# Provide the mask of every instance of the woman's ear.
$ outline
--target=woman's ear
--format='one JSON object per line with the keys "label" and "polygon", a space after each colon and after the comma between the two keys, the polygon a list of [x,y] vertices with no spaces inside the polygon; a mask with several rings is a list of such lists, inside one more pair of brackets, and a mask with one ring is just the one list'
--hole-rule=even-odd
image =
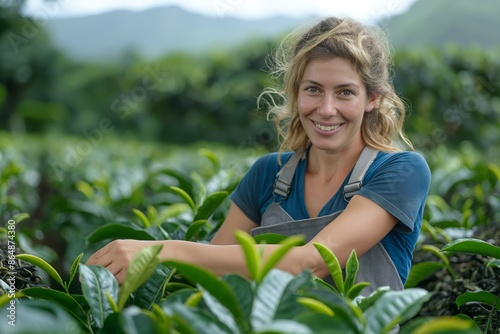
{"label": "woman's ear", "polygon": [[370,112],[375,108],[378,101],[378,94],[373,92],[368,95],[367,104],[365,110],[365,112]]}

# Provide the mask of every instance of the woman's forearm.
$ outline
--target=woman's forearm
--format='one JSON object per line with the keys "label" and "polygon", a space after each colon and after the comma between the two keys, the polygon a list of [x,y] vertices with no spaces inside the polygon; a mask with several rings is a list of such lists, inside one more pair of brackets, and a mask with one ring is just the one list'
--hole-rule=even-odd
{"label": "woman's forearm", "polygon": [[[171,240],[162,242],[164,246],[160,255],[162,261],[167,261],[171,260],[193,264],[202,267],[211,271],[218,275],[233,273],[249,277],[249,273],[247,267],[243,250],[240,245],[216,245],[197,243],[178,240]],[[323,272],[322,268],[324,263],[313,246],[308,244],[303,246],[292,248],[282,259],[275,268],[287,271],[293,274],[297,274],[307,269],[317,272]],[[263,256],[264,260],[277,249],[280,245],[256,245],[255,247],[263,248]]]}
{"label": "woman's forearm", "polygon": [[[87,261],[86,265],[99,265],[108,269],[121,284],[125,277],[129,266],[134,257],[143,248],[160,243],[163,247],[160,253],[161,262],[170,261],[175,261],[189,263],[206,269],[218,275],[237,274],[250,278],[242,246],[238,244],[226,245],[205,244],[178,240],[154,241],[132,240],[116,240],[111,242],[92,255]],[[292,248],[275,267],[293,274],[297,274],[307,269],[311,270],[316,276],[323,277],[327,272],[324,262],[312,244],[309,243],[303,246]],[[262,249],[264,262],[280,245],[255,245]]]}

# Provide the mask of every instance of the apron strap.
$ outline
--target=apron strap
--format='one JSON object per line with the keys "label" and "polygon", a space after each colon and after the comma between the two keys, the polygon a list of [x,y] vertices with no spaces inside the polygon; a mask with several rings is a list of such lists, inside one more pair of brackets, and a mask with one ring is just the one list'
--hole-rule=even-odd
{"label": "apron strap", "polygon": [[277,174],[276,179],[274,183],[274,188],[273,192],[275,196],[278,195],[282,197],[282,200],[286,199],[290,191],[291,185],[295,172],[297,164],[301,160],[303,153],[302,151],[295,151],[290,158]]}
{"label": "apron strap", "polygon": [[[365,146],[355,165],[352,173],[347,185],[344,188],[344,196],[346,200],[350,199],[362,186],[362,180],[366,172],[378,153],[378,151],[368,146]],[[303,155],[303,151],[295,151],[285,165],[281,169],[278,173],[274,185],[273,194],[275,195],[281,196],[283,200],[287,198],[291,188],[291,184],[295,173],[296,167]]]}
{"label": "apron strap", "polygon": [[362,152],[355,165],[352,173],[347,185],[344,188],[344,197],[346,201],[350,199],[355,193],[361,189],[362,185],[362,181],[366,172],[373,161],[377,155],[379,151],[368,146],[365,146]]}

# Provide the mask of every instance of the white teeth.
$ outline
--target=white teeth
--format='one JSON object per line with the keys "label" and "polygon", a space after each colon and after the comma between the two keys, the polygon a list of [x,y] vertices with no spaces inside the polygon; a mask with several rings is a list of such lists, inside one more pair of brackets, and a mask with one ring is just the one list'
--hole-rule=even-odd
{"label": "white teeth", "polygon": [[331,131],[336,129],[340,127],[340,125],[326,126],[322,125],[318,123],[314,123],[316,127],[322,130],[323,131]]}

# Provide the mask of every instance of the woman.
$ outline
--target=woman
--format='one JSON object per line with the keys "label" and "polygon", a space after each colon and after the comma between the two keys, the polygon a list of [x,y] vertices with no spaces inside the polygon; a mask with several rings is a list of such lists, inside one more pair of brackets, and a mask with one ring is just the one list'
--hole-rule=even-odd
{"label": "woman", "polygon": [[[327,267],[312,243],[316,242],[325,245],[335,253],[341,264],[345,264],[352,250],[356,250],[360,263],[359,281],[371,282],[366,294],[381,286],[402,289],[410,268],[412,254],[420,230],[423,210],[430,182],[430,172],[424,159],[415,152],[404,152],[398,146],[404,144],[412,148],[402,129],[405,107],[390,83],[390,56],[387,43],[378,29],[365,26],[351,19],[328,18],[320,22],[303,34],[288,48],[283,44],[276,55],[275,74],[283,78],[283,89],[266,93],[280,93],[285,103],[271,107],[281,139],[280,152],[265,155],[257,160],[231,196],[232,202],[225,221],[209,245],[176,240],[154,241],[117,240],[110,243],[92,255],[86,264],[106,266],[121,283],[131,260],[143,247],[159,243],[163,244],[161,259],[187,262],[204,267],[218,274],[235,273],[248,275],[243,253],[234,236],[234,230],[240,230],[254,234],[269,232],[288,234],[305,234],[307,243],[290,251],[279,264],[278,268],[296,274],[308,269],[322,279],[329,275]],[[260,245],[265,256],[274,250],[278,245]]]}

